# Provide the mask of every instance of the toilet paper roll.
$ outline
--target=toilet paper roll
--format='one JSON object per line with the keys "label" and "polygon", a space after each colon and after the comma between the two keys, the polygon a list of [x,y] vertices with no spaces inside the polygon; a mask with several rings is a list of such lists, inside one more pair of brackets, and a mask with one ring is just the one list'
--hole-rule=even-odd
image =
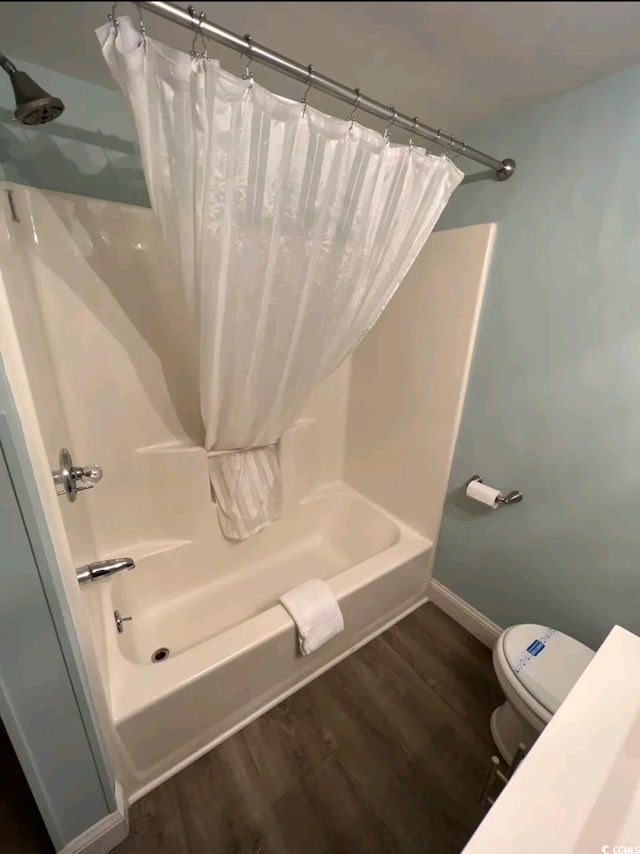
{"label": "toilet paper roll", "polygon": [[484,484],[476,480],[468,484],[466,491],[467,496],[488,506],[493,509],[497,508],[499,503],[498,499],[500,495],[500,490],[495,489]]}

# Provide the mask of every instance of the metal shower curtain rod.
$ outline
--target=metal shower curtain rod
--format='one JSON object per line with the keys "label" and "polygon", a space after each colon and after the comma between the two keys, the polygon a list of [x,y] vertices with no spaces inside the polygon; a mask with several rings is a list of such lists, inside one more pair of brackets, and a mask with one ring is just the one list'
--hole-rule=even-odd
{"label": "metal shower curtain rod", "polygon": [[204,13],[198,13],[191,7],[186,9],[176,3],[152,0],[148,2],[136,2],[137,6],[155,14],[247,56],[249,60],[264,64],[306,85],[336,98],[363,112],[369,113],[409,132],[414,136],[421,137],[437,144],[449,152],[458,154],[488,167],[494,171],[496,179],[502,181],[507,180],[514,173],[516,166],[514,159],[498,160],[468,145],[464,141],[434,129],[413,118],[399,112],[392,106],[387,106],[361,93],[317,72],[311,65],[305,66],[254,42],[250,36],[241,37],[206,20]]}

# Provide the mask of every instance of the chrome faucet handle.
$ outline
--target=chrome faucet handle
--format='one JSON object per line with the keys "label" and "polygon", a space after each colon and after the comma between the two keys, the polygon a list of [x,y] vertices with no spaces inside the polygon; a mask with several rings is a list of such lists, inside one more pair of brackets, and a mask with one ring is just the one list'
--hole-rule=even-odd
{"label": "chrome faucet handle", "polygon": [[59,469],[52,471],[53,478],[57,495],[66,495],[70,502],[75,502],[78,492],[93,488],[103,477],[103,471],[101,467],[95,464],[90,466],[80,467],[74,465],[69,449],[63,448],[59,454]]}
{"label": "chrome faucet handle", "polygon": [[76,492],[92,489],[103,477],[103,471],[101,467],[97,465],[93,465],[81,468],[78,467],[74,469],[72,476],[75,480],[90,481],[87,483],[83,483],[83,485],[78,485],[76,481]]}
{"label": "chrome faucet handle", "polygon": [[79,477],[91,481],[92,485],[101,481],[104,475],[102,468],[96,464],[84,467],[79,470]]}

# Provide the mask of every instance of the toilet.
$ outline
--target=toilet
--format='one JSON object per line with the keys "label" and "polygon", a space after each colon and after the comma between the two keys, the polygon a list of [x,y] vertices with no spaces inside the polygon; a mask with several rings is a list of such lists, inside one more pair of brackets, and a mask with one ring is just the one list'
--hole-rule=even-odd
{"label": "toilet", "polygon": [[520,743],[529,748],[550,720],[594,655],[593,651],[575,639],[552,628],[534,624],[519,624],[506,629],[499,637],[493,649],[493,662],[497,677],[506,697],[505,702],[492,713],[490,723],[492,737],[503,759],[510,764]]}

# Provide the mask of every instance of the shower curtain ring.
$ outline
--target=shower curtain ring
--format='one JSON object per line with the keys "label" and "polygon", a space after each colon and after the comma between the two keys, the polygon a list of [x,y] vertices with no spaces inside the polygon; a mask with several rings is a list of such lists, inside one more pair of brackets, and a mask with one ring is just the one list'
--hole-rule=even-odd
{"label": "shower curtain ring", "polygon": [[116,11],[118,3],[114,2],[112,5],[111,11],[108,15],[108,20],[111,24],[115,35],[117,35],[119,26],[119,21],[116,15]]}
{"label": "shower curtain ring", "polygon": [[192,42],[190,53],[190,57],[196,57],[197,55],[195,47],[197,36],[195,17],[196,12],[193,6],[190,5],[187,10],[192,20],[192,25],[194,29],[194,36]]}
{"label": "shower curtain ring", "polygon": [[390,140],[389,133],[390,129],[395,123],[397,116],[398,112],[395,106],[389,104],[389,110],[391,110],[392,114],[391,118],[385,127],[383,134],[383,137],[388,144]]}
{"label": "shower curtain ring", "polygon": [[347,116],[347,121],[350,121],[350,130],[352,130],[354,125],[354,116],[358,108],[361,97],[361,91],[359,88],[355,88],[354,91],[356,93],[356,97],[353,103],[353,107],[348,117]]}
{"label": "shower curtain ring", "polygon": [[442,134],[442,130],[438,129],[436,133],[436,139],[431,141],[432,143],[428,150],[425,147],[425,155],[428,156],[433,153],[434,146],[440,145],[440,138]]}
{"label": "shower curtain ring", "polygon": [[[190,54],[194,58],[201,58],[208,59],[207,44],[201,29],[203,21],[207,18],[204,11],[199,13],[197,22],[195,19],[196,11],[193,6],[189,6],[187,10],[192,19],[194,26],[194,34]],[[201,41],[202,51],[200,54],[196,49],[196,43],[199,35]]]}
{"label": "shower curtain ring", "polygon": [[201,57],[208,61],[208,47],[207,42],[202,31],[202,24],[206,19],[206,15],[204,11],[201,11],[199,14],[198,25],[198,34],[200,35],[202,50]]}
{"label": "shower curtain ring", "polygon": [[466,150],[466,145],[464,141],[465,140],[459,140],[459,143],[461,147],[459,151],[450,158],[452,162],[454,162],[461,156],[463,156]]}
{"label": "shower curtain ring", "polygon": [[454,137],[455,136],[451,136],[450,141],[446,148],[444,149],[443,154],[446,158],[453,162],[449,152],[461,142]]}
{"label": "shower curtain ring", "polygon": [[245,71],[241,78],[244,80],[248,80],[250,89],[252,87],[254,80],[254,76],[250,69],[253,60],[252,45],[253,40],[251,34],[245,34],[244,38],[247,43],[247,55],[248,59]]}
{"label": "shower curtain ring", "polygon": [[302,115],[305,116],[306,114],[308,102],[308,95],[311,89],[313,84],[313,80],[314,66],[310,63],[307,68],[308,70],[307,87],[301,100],[303,107]]}
{"label": "shower curtain ring", "polygon": [[409,149],[412,150],[413,148],[413,134],[415,131],[418,121],[418,116],[414,117],[412,127],[410,131],[409,145]]}
{"label": "shower curtain ring", "polygon": [[146,34],[146,30],[143,19],[142,10],[139,4],[137,6],[138,10],[139,20],[139,31],[142,37],[143,45],[147,46],[146,45],[147,38]]}

